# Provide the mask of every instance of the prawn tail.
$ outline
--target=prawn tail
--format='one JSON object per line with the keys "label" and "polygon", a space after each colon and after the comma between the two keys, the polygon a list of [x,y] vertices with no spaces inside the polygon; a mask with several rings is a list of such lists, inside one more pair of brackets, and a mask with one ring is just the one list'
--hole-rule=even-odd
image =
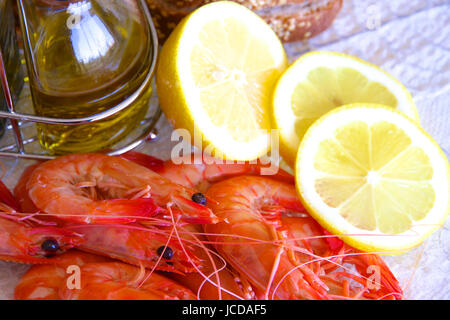
{"label": "prawn tail", "polygon": [[373,254],[364,254],[361,256],[363,263],[359,263],[355,262],[356,269],[370,282],[371,288],[376,294],[377,298],[386,299],[403,299],[403,291],[398,281],[380,256]]}
{"label": "prawn tail", "polygon": [[215,224],[221,221],[212,211],[212,210],[205,206],[194,202],[188,199],[181,195],[174,194],[170,197],[174,205],[172,211],[174,215],[180,215],[182,220],[189,223],[196,224]]}
{"label": "prawn tail", "polygon": [[340,239],[338,237],[334,236],[329,232],[326,229],[322,228],[322,231],[325,236],[326,236],[325,240],[326,240],[329,247],[331,251],[332,252],[337,254],[343,248],[344,244],[344,242]]}
{"label": "prawn tail", "polygon": [[285,208],[286,213],[287,212],[302,213],[306,213],[308,212],[305,208],[295,192],[289,189],[290,193],[284,193],[281,189],[279,193],[273,195],[273,200],[275,200],[281,207]]}
{"label": "prawn tail", "polygon": [[295,185],[295,177],[291,174],[277,166],[272,166],[271,164],[267,165],[261,164],[259,163],[258,165],[253,167],[251,174],[253,175],[257,175],[262,176],[279,181]]}
{"label": "prawn tail", "polygon": [[162,170],[164,166],[164,162],[161,160],[155,157],[145,154],[133,151],[130,151],[126,153],[119,156],[122,158],[128,160],[147,168],[153,171],[158,172]]}
{"label": "prawn tail", "polygon": [[92,211],[92,215],[88,217],[90,222],[105,223],[129,223],[155,216],[156,215],[163,211],[151,198],[141,198],[132,200],[124,199],[119,199],[105,200],[97,202],[94,209]]}
{"label": "prawn tail", "polygon": [[0,202],[1,202],[7,205],[16,211],[20,211],[20,205],[11,192],[1,180],[0,181]]}

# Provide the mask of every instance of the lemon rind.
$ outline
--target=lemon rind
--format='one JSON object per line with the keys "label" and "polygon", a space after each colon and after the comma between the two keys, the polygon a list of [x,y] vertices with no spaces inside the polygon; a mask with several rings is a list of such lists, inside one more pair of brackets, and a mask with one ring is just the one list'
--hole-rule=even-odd
{"label": "lemon rind", "polygon": [[[327,51],[314,51],[304,54],[299,58],[285,71],[276,84],[273,96],[272,120],[275,127],[280,130],[280,135],[281,155],[292,165],[294,164],[300,139],[296,134],[293,119],[297,119],[291,108],[291,100],[292,94],[295,88],[300,82],[305,81],[309,71],[325,65],[330,66],[345,66],[350,67],[363,73],[370,81],[374,81],[382,83],[393,92],[395,96],[399,101],[399,106],[400,110],[416,122],[420,124],[420,119],[413,99],[410,93],[402,83],[384,70],[375,65],[356,57],[342,53]],[[297,72],[300,68],[301,72]]]}
{"label": "lemon rind", "polygon": [[[212,20],[227,17],[241,16],[246,23],[252,24],[252,30],[259,30],[259,32],[254,31],[254,35],[271,43],[270,47],[275,61],[274,68],[278,68],[281,74],[287,66],[287,56],[280,41],[273,31],[261,18],[245,7],[232,2],[215,2],[202,7],[192,13],[182,21],[169,38],[161,54],[161,60],[167,60],[167,52],[176,52],[176,57],[171,57],[172,61],[166,61],[166,68],[174,75],[170,85],[157,80],[158,90],[164,91],[163,96],[169,95],[174,97],[168,101],[161,101],[161,105],[168,118],[173,119],[172,125],[178,129],[187,129],[190,133],[202,137],[195,140],[193,135],[191,142],[198,147],[204,149],[208,147],[216,156],[234,160],[252,160],[264,155],[270,150],[270,133],[266,130],[255,133],[253,139],[244,142],[233,139],[226,131],[216,127],[203,109],[200,99],[190,73],[186,66],[190,66],[189,55],[181,55],[180,53],[190,52],[196,41],[195,37],[204,24]],[[179,113],[171,106],[178,101],[182,101],[184,113]],[[256,28],[257,23],[261,26]]]}

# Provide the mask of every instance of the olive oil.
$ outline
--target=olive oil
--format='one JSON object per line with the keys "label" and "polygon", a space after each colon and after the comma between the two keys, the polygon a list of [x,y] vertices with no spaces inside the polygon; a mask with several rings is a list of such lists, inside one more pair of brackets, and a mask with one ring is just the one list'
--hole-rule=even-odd
{"label": "olive oil", "polygon": [[[136,1],[99,1],[75,0],[70,1],[32,0],[23,0],[25,12],[21,28],[28,30],[25,47],[33,104],[37,115],[58,118],[80,118],[96,114],[112,108],[125,100],[141,86],[151,66],[152,52],[151,34],[140,7]],[[135,128],[145,116],[151,94],[151,87],[149,83],[135,102],[124,110],[104,120],[78,125],[59,125],[37,124],[38,134],[41,145],[53,154],[77,153],[98,151],[109,147],[121,140]]]}

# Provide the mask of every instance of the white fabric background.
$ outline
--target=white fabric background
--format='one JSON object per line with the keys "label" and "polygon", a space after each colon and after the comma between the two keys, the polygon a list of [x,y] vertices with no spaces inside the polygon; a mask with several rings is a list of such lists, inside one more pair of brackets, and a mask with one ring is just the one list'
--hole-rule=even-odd
{"label": "white fabric background", "polygon": [[[450,0],[344,0],[344,7],[332,27],[321,35],[307,42],[285,45],[292,60],[307,50],[331,50],[353,54],[380,66],[402,81],[412,93],[419,110],[422,125],[438,142],[449,158],[450,152]],[[447,219],[445,226],[433,235],[421,246],[403,255],[384,257],[394,274],[400,281],[405,291],[406,299],[450,299],[450,219]],[[0,262],[0,299],[12,299],[15,284],[28,267],[24,265]],[[164,118],[160,123],[160,140],[142,147],[147,152],[168,159],[171,145],[169,137],[171,130]],[[13,187],[19,173],[28,162],[21,161],[15,163],[13,170],[6,179],[7,184]]]}
{"label": "white fabric background", "polygon": [[[332,27],[323,34],[305,43],[296,43],[286,47],[292,57],[296,57],[306,50],[330,50],[353,54],[380,66],[396,77],[411,91],[418,108],[423,128],[434,137],[449,158],[450,152],[450,0],[344,0],[344,7]],[[405,289],[406,297],[410,299],[450,299],[450,219],[447,219],[445,226],[433,235],[422,245],[406,254],[385,258],[392,270]]]}

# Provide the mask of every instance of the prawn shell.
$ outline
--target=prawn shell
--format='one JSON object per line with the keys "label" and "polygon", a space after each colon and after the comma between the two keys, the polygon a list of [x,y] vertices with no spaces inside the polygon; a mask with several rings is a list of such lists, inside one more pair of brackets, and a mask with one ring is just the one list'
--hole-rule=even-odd
{"label": "prawn shell", "polygon": [[[169,210],[174,203],[181,214],[182,218],[190,222],[207,223],[214,223],[218,221],[210,209],[196,204],[190,200],[195,191],[173,183],[152,171],[125,159],[101,154],[74,154],[50,160],[39,165],[31,174],[26,186],[28,195],[36,207],[47,214],[54,215],[60,219],[80,223],[127,223],[145,219]],[[143,196],[135,200],[129,192],[145,191]],[[90,189],[94,196],[83,190],[83,186],[96,188]],[[99,194],[103,197],[99,199],[94,194]]]}
{"label": "prawn shell", "polygon": [[[38,265],[32,266],[19,282],[15,289],[14,294],[16,300],[146,300],[179,299],[194,300],[195,296],[190,290],[159,274],[155,273],[149,274],[142,269],[103,257],[74,250],[61,256],[59,261],[50,265]],[[80,287],[72,289],[68,287],[68,277],[72,274],[67,267],[76,267],[81,277]]]}

